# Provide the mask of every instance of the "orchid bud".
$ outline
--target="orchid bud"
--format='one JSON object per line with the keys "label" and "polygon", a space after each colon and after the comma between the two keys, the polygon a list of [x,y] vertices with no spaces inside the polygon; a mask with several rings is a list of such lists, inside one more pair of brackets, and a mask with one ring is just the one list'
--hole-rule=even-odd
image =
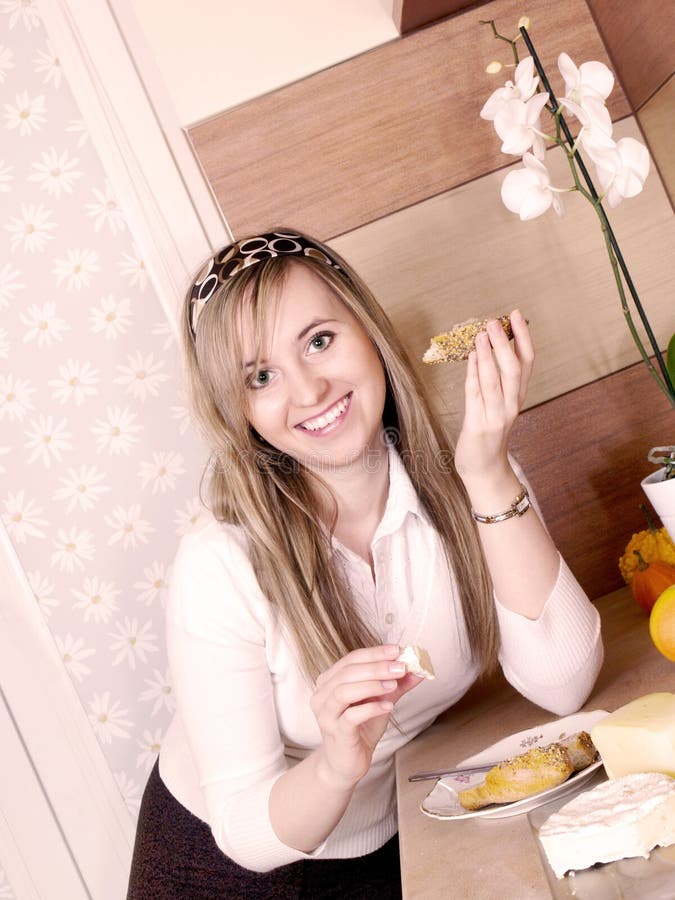
{"label": "orchid bud", "polygon": [[503,67],[502,63],[497,60],[492,60],[488,65],[485,70],[487,74],[497,74],[501,71]]}

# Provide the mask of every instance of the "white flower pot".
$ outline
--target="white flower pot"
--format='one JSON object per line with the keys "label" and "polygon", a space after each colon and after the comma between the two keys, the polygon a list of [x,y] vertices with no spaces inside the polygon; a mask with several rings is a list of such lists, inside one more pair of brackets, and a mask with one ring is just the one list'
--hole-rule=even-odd
{"label": "white flower pot", "polygon": [[660,469],[645,478],[641,481],[641,486],[673,541],[675,542],[675,478],[663,480],[664,469]]}

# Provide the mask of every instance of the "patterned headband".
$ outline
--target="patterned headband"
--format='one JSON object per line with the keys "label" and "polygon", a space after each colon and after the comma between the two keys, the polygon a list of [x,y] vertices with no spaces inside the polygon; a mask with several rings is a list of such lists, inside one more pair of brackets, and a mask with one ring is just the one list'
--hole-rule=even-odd
{"label": "patterned headband", "polygon": [[190,305],[190,325],[193,336],[196,336],[196,325],[200,314],[219,286],[227,280],[246,268],[262,260],[282,255],[300,255],[316,259],[329,266],[339,270],[340,266],[325,250],[303,235],[287,232],[273,232],[242,240],[225,247],[207,262],[199,274],[191,290]]}

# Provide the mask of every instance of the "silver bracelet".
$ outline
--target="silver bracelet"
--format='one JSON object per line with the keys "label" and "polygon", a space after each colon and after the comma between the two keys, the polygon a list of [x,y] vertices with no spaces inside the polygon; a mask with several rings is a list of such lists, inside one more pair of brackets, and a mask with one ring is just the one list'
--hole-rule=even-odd
{"label": "silver bracelet", "polygon": [[522,516],[531,506],[528,492],[526,487],[521,484],[521,490],[508,509],[500,513],[492,515],[483,515],[476,512],[472,509],[471,513],[475,521],[485,524],[491,524],[501,522],[516,516]]}

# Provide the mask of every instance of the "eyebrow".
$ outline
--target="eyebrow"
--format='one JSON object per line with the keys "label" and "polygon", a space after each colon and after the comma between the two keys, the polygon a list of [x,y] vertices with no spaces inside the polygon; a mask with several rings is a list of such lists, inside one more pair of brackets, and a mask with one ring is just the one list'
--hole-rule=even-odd
{"label": "eyebrow", "polygon": [[[336,322],[339,320],[328,318],[323,319],[321,318],[316,318],[310,322],[307,326],[300,331],[295,340],[299,341],[306,337],[307,334],[315,328],[322,325],[332,322]],[[242,368],[247,369],[255,367],[257,361],[250,361],[243,364]],[[266,363],[266,360],[260,359],[260,364]]]}

